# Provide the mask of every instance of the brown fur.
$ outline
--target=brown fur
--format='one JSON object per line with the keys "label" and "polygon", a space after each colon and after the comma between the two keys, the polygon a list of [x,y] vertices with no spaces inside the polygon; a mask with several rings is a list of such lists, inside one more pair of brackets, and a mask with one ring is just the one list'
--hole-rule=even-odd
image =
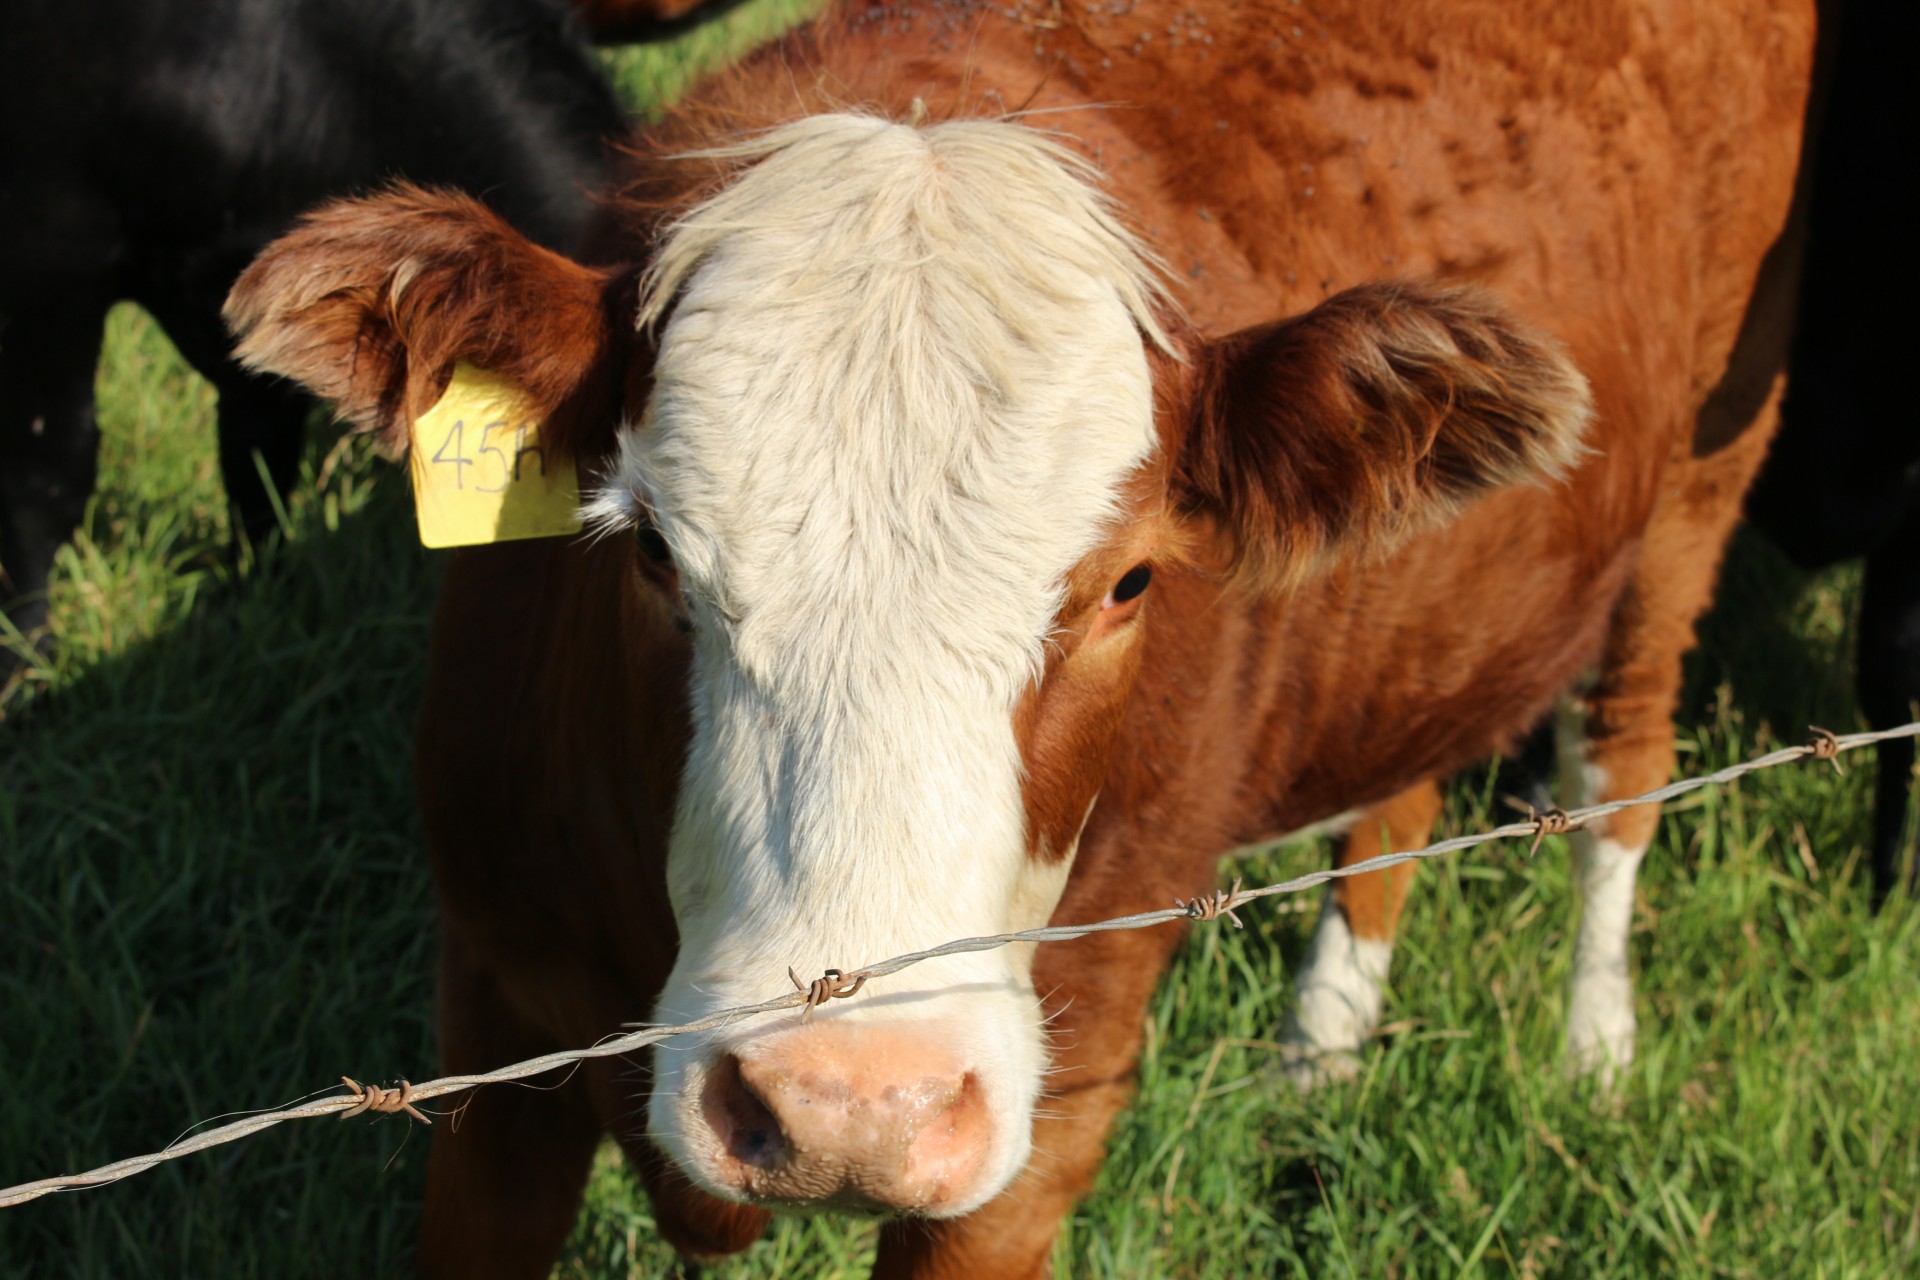
{"label": "brown fur", "polygon": [[[1388,852],[1418,848],[1426,843],[1443,804],[1438,787],[1430,779],[1364,812],[1352,827],[1335,864],[1344,868]],[[1405,899],[1418,865],[1409,861],[1380,872],[1337,880],[1333,896],[1355,939],[1390,942],[1394,938]]]}
{"label": "brown fur", "polygon": [[1179,450],[1176,496],[1184,512],[1214,520],[1233,547],[1234,573],[1259,589],[1274,591],[1339,559],[1387,552],[1424,523],[1443,521],[1487,488],[1563,475],[1577,458],[1590,406],[1584,382],[1551,345],[1524,331],[1491,297],[1473,290],[1406,281],[1349,288],[1302,316],[1240,331],[1203,348],[1193,414]]}
{"label": "brown fur", "polygon": [[[1030,109],[1101,163],[1129,216],[1165,260],[1188,321],[1184,365],[1154,358],[1172,479],[1072,578],[1060,650],[1020,714],[1033,836],[1057,852],[1081,796],[1099,792],[1056,922],[1086,921],[1160,905],[1210,884],[1217,852],[1425,786],[1512,741],[1586,668],[1599,664],[1594,745],[1618,796],[1665,776],[1677,666],[1773,419],[1770,406],[1695,449],[1696,420],[1715,387],[1775,373],[1743,340],[1763,260],[1786,218],[1812,42],[1810,6],[1585,1],[1200,5],[1207,27],[1186,24],[1188,7],[1145,0],[1122,13],[1065,2],[1041,24],[986,7],[846,9],[725,74],[638,148],[616,242],[635,244],[726,172],[659,153],[812,110],[862,103],[904,118],[919,98],[934,117]],[[660,871],[684,722],[685,638],[629,543],[487,547],[457,554],[442,597],[417,767],[449,939],[441,1021],[449,1066],[590,1040],[645,1012],[674,956]],[[234,311],[259,359],[346,401],[348,414],[390,433],[452,358],[469,358],[529,383],[543,403],[577,405],[579,450],[605,449],[616,414],[644,402],[646,356],[608,299],[615,280],[504,243],[468,212],[405,194],[334,209],[248,273]],[[1176,936],[1172,930],[1094,936],[1037,952],[1034,979],[1055,1014],[1057,1081],[1034,1128],[1039,1157],[1013,1190],[963,1220],[886,1227],[876,1273],[910,1277],[1042,1275],[1059,1219],[1090,1184],[1139,1047],[1140,1014]],[[570,1195],[518,1196],[515,1186],[576,1187],[597,1125],[640,1152],[641,1065],[585,1071],[556,1094],[485,1095],[459,1133],[437,1131],[422,1266],[434,1275],[538,1275],[569,1214]],[[661,1230],[703,1253],[744,1247],[764,1220],[651,1171]],[[1096,594],[1156,540],[1169,504],[1192,561],[1166,555],[1136,616],[1100,632]],[[1581,405],[1556,349],[1592,384],[1592,449],[1560,484],[1504,485],[1574,463],[1566,429]]]}
{"label": "brown fur", "polygon": [[456,361],[465,360],[502,375],[525,392],[556,450],[600,452],[612,447],[606,408],[621,392],[637,303],[637,270],[596,271],[528,242],[483,204],[465,195],[398,185],[376,198],[333,202],[306,216],[296,229],[267,248],[236,282],[224,310],[242,364],[295,379],[334,405],[339,416],[372,433],[389,458],[405,453],[408,424],[440,398]]}
{"label": "brown fur", "polygon": [[1189,544],[1167,506],[1168,466],[1162,457],[1135,475],[1126,505],[1130,516],[1103,548],[1089,555],[1071,572],[1047,649],[1045,670],[1014,711],[1014,729],[1024,771],[1023,786],[1029,855],[1049,859],[1071,853],[1103,779],[1115,735],[1121,728],[1138,672],[1152,591],[1107,610],[1103,601],[1117,580],[1138,564],[1151,564],[1160,574],[1186,569]]}

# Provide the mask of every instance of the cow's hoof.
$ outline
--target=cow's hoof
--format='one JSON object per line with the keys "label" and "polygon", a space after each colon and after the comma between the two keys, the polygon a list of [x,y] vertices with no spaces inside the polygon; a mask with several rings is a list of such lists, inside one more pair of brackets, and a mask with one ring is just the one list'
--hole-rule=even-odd
{"label": "cow's hoof", "polygon": [[1305,1094],[1325,1087],[1348,1083],[1358,1077],[1362,1068],[1362,1060],[1358,1052],[1348,1049],[1316,1050],[1301,1045],[1295,1052],[1289,1053],[1282,1067],[1282,1076],[1296,1091]]}
{"label": "cow's hoof", "polygon": [[1569,1008],[1565,1062],[1569,1075],[1593,1079],[1602,1095],[1612,1095],[1618,1082],[1623,1079],[1633,1060],[1636,1026],[1631,985],[1625,978],[1609,974],[1576,975]]}

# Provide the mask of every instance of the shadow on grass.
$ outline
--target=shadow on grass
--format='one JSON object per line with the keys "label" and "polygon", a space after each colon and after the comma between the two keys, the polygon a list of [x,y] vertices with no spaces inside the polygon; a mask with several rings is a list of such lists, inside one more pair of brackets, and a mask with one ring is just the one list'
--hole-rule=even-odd
{"label": "shadow on grass", "polygon": [[1687,661],[1678,717],[1682,724],[1712,718],[1716,704],[1728,695],[1750,725],[1768,727],[1785,742],[1801,741],[1810,723],[1846,732],[1860,722],[1852,687],[1860,566],[1855,562],[1816,574],[1798,569],[1760,533],[1742,526],[1728,550],[1712,610],[1699,622],[1697,647]]}
{"label": "shadow on grass", "polygon": [[[366,1080],[431,1070],[432,901],[407,774],[436,561],[417,547],[400,477],[359,459],[295,502],[294,536],[271,556],[270,571],[236,582],[223,568],[214,527],[178,499],[178,486],[209,481],[132,458],[142,488],[101,499],[135,546],[83,538],[70,554],[77,655],[28,711],[0,725],[0,1180],[2,1184],[85,1168],[162,1146],[188,1124],[236,1106],[277,1106],[346,1072]],[[0,1212],[0,1271],[10,1276],[381,1276],[406,1270],[428,1137],[392,1121],[289,1125],[113,1186]],[[1213,1137],[1172,1166],[1196,1080],[1220,1036],[1266,1037],[1278,1026],[1314,917],[1270,906],[1231,952],[1197,938],[1155,1008],[1173,1091],[1147,1091],[1117,1138],[1102,1194],[1109,1205],[1181,1203],[1175,1173],[1207,1181],[1200,1204],[1256,1205],[1271,1218],[1356,1219],[1345,1203],[1383,1163],[1352,1154],[1397,1132],[1380,1099],[1355,1098],[1346,1127],[1308,1149],[1272,1150],[1256,1125]],[[1807,578],[1752,535],[1741,536],[1689,667],[1682,723],[1745,724],[1736,738],[1749,748],[1761,724],[1792,741],[1806,723],[1854,725],[1848,666],[1857,571]],[[1399,1058],[1467,1052],[1430,1031],[1469,1025],[1484,975],[1464,958],[1466,938],[1565,963],[1560,926],[1574,908],[1560,871],[1536,894],[1534,877],[1489,853],[1426,872],[1399,968],[1424,1031],[1376,1049]],[[1835,933],[1806,950],[1798,880],[1743,943],[1769,959],[1767,997],[1801,996],[1860,962],[1879,935]],[[1666,1003],[1687,992],[1724,993],[1741,921],[1700,930],[1712,942],[1689,953],[1669,930],[1660,948],[1672,975],[1646,983],[1648,1003],[1676,1027],[1711,1027],[1726,1002]],[[579,1274],[619,1273],[611,1252],[645,1240],[630,1178],[598,1174],[573,1252]],[[848,1234],[790,1231],[757,1256],[774,1271],[794,1256],[857,1252]],[[1477,827],[1501,786],[1481,775],[1456,785],[1448,829]],[[1248,865],[1249,880],[1276,879],[1326,862],[1324,842]],[[1240,1224],[1225,1216],[1185,1254],[1238,1263]],[[1859,795],[1835,789],[1802,805],[1809,830],[1847,830],[1839,810]],[[1664,843],[1688,851],[1686,868],[1748,856],[1694,843],[1698,813]],[[1096,1207],[1069,1248],[1120,1234]],[[1769,818],[1712,808],[1744,843]],[[1552,1063],[1550,1015],[1524,1061]],[[1302,1104],[1276,1108],[1289,1133],[1306,1132]],[[1202,988],[1235,994],[1229,1009],[1184,997]],[[1140,1274],[1139,1254],[1119,1254],[1107,1274]],[[1562,977],[1556,968],[1533,995],[1549,1005]],[[1126,1229],[1147,1232],[1164,1214],[1151,1209]],[[1775,880],[1811,874],[1789,860]]]}
{"label": "shadow on grass", "polygon": [[[294,535],[241,582],[184,545],[171,582],[144,582],[165,559],[82,574],[74,590],[165,594],[164,619],[126,627],[148,639],[116,638],[115,601],[79,602],[67,615],[110,631],[76,640],[52,683],[0,725],[0,1060],[0,1185],[69,1172],[163,1147],[189,1124],[235,1109],[277,1106],[348,1073],[373,1080],[431,1068],[432,897],[410,791],[411,727],[419,696],[435,567],[414,541],[404,484],[362,462],[299,505]],[[427,1143],[407,1125],[289,1125],[113,1186],[60,1195],[0,1213],[0,1272],[39,1277],[384,1275],[404,1271]]]}
{"label": "shadow on grass", "polygon": [[[121,307],[109,319],[101,371],[102,489],[89,519],[103,532],[62,552],[64,643],[45,688],[0,702],[0,1129],[0,1185],[76,1171],[161,1147],[188,1125],[236,1107],[273,1107],[349,1073],[365,1081],[431,1073],[432,893],[410,787],[411,736],[424,670],[436,561],[417,547],[403,483],[360,458],[295,502],[294,534],[261,572],[238,581],[225,565],[211,424],[212,398],[145,318]],[[39,1276],[375,1276],[407,1271],[427,1137],[392,1121],[288,1125],[111,1186],[0,1211],[0,1274]],[[814,0],[749,0],[677,42],[607,52],[609,69],[639,112],[794,21]]]}

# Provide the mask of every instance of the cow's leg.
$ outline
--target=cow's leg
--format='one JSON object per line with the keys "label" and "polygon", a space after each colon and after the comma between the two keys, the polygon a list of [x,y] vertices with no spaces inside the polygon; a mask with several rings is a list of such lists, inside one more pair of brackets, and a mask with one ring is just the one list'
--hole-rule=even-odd
{"label": "cow's leg", "polygon": [[[540,1278],[547,1276],[573,1224],[601,1126],[578,1078],[553,1087],[543,1078],[534,1089],[512,1084],[490,1086],[470,1095],[457,1122],[447,1117],[435,1122],[418,1253],[419,1273],[428,1277]],[[438,997],[442,1068],[450,1074],[486,1071],[562,1047],[523,1022],[490,974],[478,967],[450,930],[443,939]]]}
{"label": "cow's leg", "polygon": [[[1623,811],[1569,836],[1574,876],[1584,902],[1575,942],[1566,1031],[1568,1065],[1578,1073],[1595,1073],[1605,1087],[1632,1062],[1636,1023],[1627,948],[1638,870],[1657,823],[1658,809],[1647,807]],[[1647,791],[1663,783],[1672,766],[1671,725],[1664,720],[1656,737],[1626,737],[1618,717],[1604,721],[1609,731],[1592,739],[1582,735],[1568,739],[1562,750],[1561,796],[1563,805],[1571,809]],[[1595,706],[1607,689],[1596,691]]]}
{"label": "cow's leg", "polygon": [[[1299,1051],[1288,1065],[1289,1078],[1302,1087],[1353,1076],[1359,1068],[1358,1052],[1379,1022],[1396,928],[1416,864],[1405,863],[1383,871],[1336,881],[1329,890],[1312,943],[1297,980],[1297,1005],[1283,1033],[1283,1042]],[[1425,844],[1441,806],[1438,786],[1429,780],[1363,812],[1350,831],[1336,864],[1345,867],[1389,851],[1417,848]]]}
{"label": "cow's leg", "polygon": [[[1145,1009],[1181,933],[1175,928],[1095,935],[1037,953],[1035,987],[1048,995],[1053,1063],[1032,1130],[1033,1154],[1026,1169],[995,1199],[963,1218],[935,1221],[893,1221],[883,1227],[873,1276],[878,1280],[972,1280],[976,1277],[1035,1280],[1048,1274],[1051,1251],[1062,1221],[1092,1185],[1104,1157],[1109,1126],[1131,1097]],[[1060,912],[1055,920],[1093,918],[1107,912]]]}
{"label": "cow's leg", "polygon": [[[1623,799],[1654,789],[1668,781],[1674,762],[1672,716],[1681,680],[1683,656],[1694,642],[1694,623],[1709,603],[1725,543],[1740,515],[1738,499],[1758,467],[1777,416],[1780,384],[1777,379],[1754,425],[1714,455],[1674,462],[1652,515],[1636,566],[1612,617],[1599,679],[1585,701],[1584,741],[1570,741],[1562,748],[1562,794],[1568,807]],[[1632,1061],[1636,1025],[1628,950],[1637,871],[1659,823],[1657,806],[1636,806],[1595,822],[1570,838],[1575,879],[1584,904],[1575,939],[1566,1034],[1568,1065],[1608,1086]]]}
{"label": "cow's leg", "polygon": [[1107,1131],[1133,1092],[1129,1078],[1049,1094],[1040,1104],[1046,1115],[1036,1120],[1033,1130],[1035,1157],[1006,1191],[975,1212],[958,1219],[928,1222],[896,1221],[883,1226],[874,1280],[965,1280],[985,1276],[1035,1280],[1050,1274],[1050,1256],[1061,1224],[1091,1185],[1105,1154]]}
{"label": "cow's leg", "polygon": [[636,1068],[621,1080],[604,1071],[597,1074],[596,1087],[603,1109],[617,1106],[619,1119],[609,1125],[646,1189],[660,1236],[683,1256],[696,1261],[717,1259],[744,1251],[765,1234],[771,1215],[763,1208],[725,1201],[695,1186],[645,1135],[645,1111],[633,1101],[646,1075]]}
{"label": "cow's leg", "polygon": [[[1913,511],[1867,561],[1858,647],[1857,692],[1862,709],[1874,729],[1890,728],[1913,719],[1920,699],[1920,511]],[[1873,900],[1876,910],[1893,890],[1899,878],[1915,752],[1913,738],[1884,741],[1877,748],[1877,776],[1872,848]]]}
{"label": "cow's leg", "polygon": [[234,523],[234,540],[239,543],[242,535],[256,549],[278,526],[273,496],[285,501],[296,481],[307,416],[313,403],[296,385],[285,380],[230,368],[214,382],[218,391],[219,451],[221,470]]}
{"label": "cow's leg", "polygon": [[140,302],[153,314],[183,357],[216,389],[219,460],[236,544],[244,540],[256,547],[278,526],[272,494],[284,499],[296,481],[306,422],[313,402],[296,384],[276,376],[248,372],[231,360],[231,338],[217,318],[226,283],[244,267],[245,261],[208,273],[222,282],[217,287],[204,280],[185,286],[154,287],[141,291]]}
{"label": "cow's leg", "polygon": [[[55,553],[77,528],[96,485],[99,432],[95,415],[94,384],[106,298],[88,290],[62,289],[13,320],[0,337],[0,608],[28,639],[38,641],[47,619],[46,594]],[[0,678],[9,670],[10,658],[0,651]]]}

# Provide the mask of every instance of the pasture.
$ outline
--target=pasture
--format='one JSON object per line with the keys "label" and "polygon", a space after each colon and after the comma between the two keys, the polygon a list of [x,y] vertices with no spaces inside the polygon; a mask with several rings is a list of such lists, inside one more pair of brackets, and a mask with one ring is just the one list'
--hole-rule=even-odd
{"label": "pasture", "polygon": [[[1896,1276],[1920,1270],[1920,912],[1903,896],[1870,915],[1864,865],[1871,771],[1862,752],[1843,777],[1824,765],[1782,768],[1674,805],[1643,873],[1634,929],[1641,1027],[1639,1060],[1614,1103],[1563,1077],[1558,1060],[1572,903],[1563,841],[1474,852],[1425,868],[1404,925],[1384,1035],[1357,1081],[1303,1099],[1282,1086],[1274,1041],[1318,898],[1281,899],[1244,910],[1250,928],[1194,931],[1153,1005],[1136,1103],[1115,1131],[1099,1187],[1071,1219],[1054,1256],[1059,1276]],[[141,313],[115,311],[99,378],[106,447],[100,496],[59,566],[52,611],[63,647],[0,705],[0,1185],[159,1148],[191,1120],[284,1102],[336,1079],[432,1075],[432,900],[407,768],[438,557],[417,547],[404,481],[355,442],[317,431],[280,537],[241,570],[228,562],[209,395]],[[427,1143],[401,1121],[293,1124],[125,1183],[0,1212],[0,1276],[376,1276],[406,1272]],[[1805,723],[1855,728],[1846,667],[1857,582],[1848,570],[1807,580],[1753,539],[1740,540],[1693,663],[1680,733],[1683,769],[1699,772],[1800,737]],[[650,1277],[673,1270],[632,1180],[607,1148],[558,1277]],[[716,1277],[865,1275],[872,1228],[846,1219],[789,1220]],[[698,67],[774,28],[794,5],[764,0],[673,46],[613,59],[637,109],[675,93]],[[1507,820],[1492,769],[1456,782],[1438,836]],[[1255,853],[1239,870],[1260,883],[1324,864],[1327,846],[1312,842]]]}

